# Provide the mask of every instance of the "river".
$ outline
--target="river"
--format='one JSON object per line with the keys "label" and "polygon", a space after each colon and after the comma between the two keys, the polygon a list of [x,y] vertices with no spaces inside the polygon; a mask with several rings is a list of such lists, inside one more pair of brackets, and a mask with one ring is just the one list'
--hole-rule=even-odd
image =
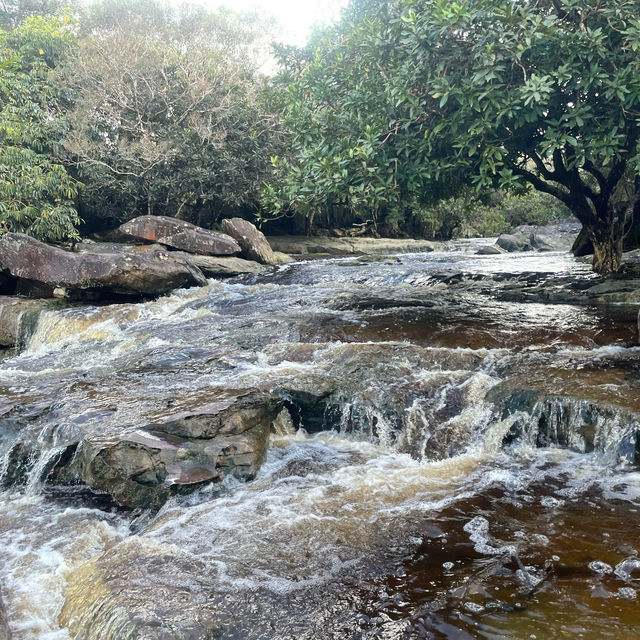
{"label": "river", "polygon": [[[402,255],[372,262],[351,258],[316,259],[283,266],[266,275],[219,281],[144,303],[75,307],[43,314],[22,353],[6,355],[0,363],[0,481],[0,586],[14,639],[217,638],[227,640],[476,639],[640,639],[640,541],[640,477],[634,438],[640,413],[640,352],[636,327],[637,305],[577,306],[520,301],[500,294],[516,279],[532,287],[550,276],[581,282],[593,278],[588,266],[562,253],[475,256],[479,241],[451,243],[444,252]],[[232,480],[172,499],[156,514],[128,510],[81,487],[59,488],[43,482],[52,459],[82,433],[108,434],[149,421],[171,406],[187,407],[226,389],[261,388],[284,397],[299,430],[272,438],[266,461],[253,483]],[[142,622],[143,635],[125,635],[132,610]],[[15,469],[16,446],[29,445],[29,463]]]}

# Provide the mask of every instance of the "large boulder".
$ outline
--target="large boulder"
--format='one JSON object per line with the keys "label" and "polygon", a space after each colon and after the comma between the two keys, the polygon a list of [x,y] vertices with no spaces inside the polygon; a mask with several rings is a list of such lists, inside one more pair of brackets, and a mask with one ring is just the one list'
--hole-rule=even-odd
{"label": "large boulder", "polygon": [[224,219],[221,224],[222,231],[235,239],[241,247],[242,253],[242,257],[267,265],[275,265],[279,262],[264,234],[255,227],[252,223],[240,218]]}
{"label": "large boulder", "polygon": [[23,234],[7,233],[0,240],[0,260],[9,270],[13,276],[46,285],[52,288],[59,287],[75,290],[95,290],[120,295],[155,295],[165,293],[179,287],[206,284],[206,279],[200,271],[192,265],[179,258],[174,258],[171,253],[160,249],[144,251],[133,250],[115,253],[75,253],[45,244]]}
{"label": "large boulder", "polygon": [[191,253],[203,255],[232,255],[240,253],[241,249],[239,244],[231,237],[225,234],[207,230],[187,222],[173,218],[161,216],[139,216],[120,226],[119,231],[136,238],[158,243]]}
{"label": "large boulder", "polygon": [[158,508],[173,494],[192,491],[206,483],[219,482],[229,473],[242,480],[253,480],[266,454],[272,424],[282,409],[282,401],[270,394],[247,391],[174,415],[141,428],[126,431],[118,437],[105,439],[89,438],[81,442],[75,461],[79,480],[94,489],[108,493],[124,506]]}
{"label": "large boulder", "polygon": [[153,543],[137,537],[131,537],[69,573],[65,603],[59,617],[60,626],[67,629],[72,640],[86,640],[93,638],[107,640],[141,639],[150,640],[209,640],[215,637],[218,625],[215,604],[211,596],[212,579],[206,566],[191,554],[182,554],[173,546]]}
{"label": "large boulder", "polygon": [[[196,267],[207,277],[227,277],[245,274],[258,274],[267,270],[264,266],[253,260],[247,260],[233,256],[213,256],[194,254],[177,250],[170,253],[172,259],[181,260]],[[75,245],[74,251],[78,253],[119,253],[161,250],[165,249],[160,244],[138,245],[110,242],[96,242],[85,239]]]}
{"label": "large boulder", "polygon": [[523,234],[515,233],[506,234],[506,233],[499,236],[496,242],[497,246],[508,252],[517,252],[528,251],[532,249],[529,238]]}

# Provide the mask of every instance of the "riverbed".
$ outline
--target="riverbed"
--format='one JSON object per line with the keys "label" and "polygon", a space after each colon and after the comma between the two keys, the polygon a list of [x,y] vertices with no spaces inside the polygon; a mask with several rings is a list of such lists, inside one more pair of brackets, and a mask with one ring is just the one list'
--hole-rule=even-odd
{"label": "riverbed", "polygon": [[[534,286],[551,277],[586,283],[594,277],[588,266],[561,252],[475,256],[480,240],[448,244],[443,251],[385,257],[372,262],[349,257],[296,261],[265,274],[217,281],[144,303],[78,307],[43,313],[25,349],[0,361],[0,412],[5,427],[0,438],[0,551],[0,587],[14,639],[150,638],[212,638],[242,640],[461,639],[640,638],[640,542],[640,474],[636,441],[640,408],[640,351],[637,332],[637,305],[570,305],[523,301],[502,294],[514,278]],[[109,434],[153,420],[169,407],[187,407],[228,389],[260,388],[286,400],[296,432],[272,437],[267,459],[254,482],[232,480],[173,498],[157,513],[126,509],[79,486],[60,488],[44,482],[50,461],[81,433]],[[16,473],[10,455],[19,441],[30,443],[30,464]],[[143,635],[122,635],[136,615]]]}

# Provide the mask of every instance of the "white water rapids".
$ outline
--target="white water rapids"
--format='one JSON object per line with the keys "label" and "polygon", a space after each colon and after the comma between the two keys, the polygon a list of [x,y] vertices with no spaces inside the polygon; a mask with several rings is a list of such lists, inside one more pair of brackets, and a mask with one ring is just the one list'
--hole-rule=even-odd
{"label": "white water rapids", "polygon": [[[499,291],[514,276],[536,282],[550,275],[589,280],[588,268],[561,254],[478,257],[471,243],[451,252],[401,256],[395,261],[361,264],[352,259],[315,260],[279,268],[267,276],[218,281],[145,303],[73,308],[43,314],[24,351],[0,361],[0,589],[14,639],[86,639],[82,607],[100,621],[98,638],[121,640],[127,606],[149,621],[149,637],[294,640],[409,639],[640,638],[638,627],[640,475],[633,454],[639,410],[640,362],[635,325],[636,308],[603,308],[500,301]],[[60,489],[43,483],[51,462],[83,433],[108,435],[189,406],[226,389],[259,388],[282,396],[300,429],[293,435],[273,437],[267,459],[253,483],[231,481],[170,500],[157,514],[129,512],[78,487]],[[185,618],[164,635],[152,623],[172,601],[184,604]],[[192,606],[212,634],[196,636],[190,625]],[[26,442],[29,464],[16,472],[14,455]]]}

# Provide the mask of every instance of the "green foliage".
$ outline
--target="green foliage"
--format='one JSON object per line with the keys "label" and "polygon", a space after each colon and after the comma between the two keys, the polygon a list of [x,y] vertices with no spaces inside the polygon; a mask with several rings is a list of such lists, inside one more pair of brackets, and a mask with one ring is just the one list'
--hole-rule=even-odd
{"label": "green foliage", "polygon": [[293,209],[308,215],[337,199],[372,216],[385,209],[420,206],[471,176],[477,188],[496,187],[521,189],[526,183],[561,200],[588,227],[595,243],[610,243],[611,252],[600,270],[614,270],[617,266],[613,255],[636,202],[640,152],[637,142],[640,107],[640,30],[636,0],[538,0],[521,4],[506,0],[371,0],[355,3],[338,26],[321,34],[305,51],[282,50],[280,57],[285,69],[281,79],[287,93],[284,120],[293,154],[275,161],[280,180],[265,189],[265,203],[276,216]]}
{"label": "green foliage", "polygon": [[68,100],[68,94],[56,85],[52,70],[73,38],[69,18],[30,16],[15,30],[0,30],[0,232],[15,231],[27,233],[39,239],[55,241],[78,236],[74,226],[80,223],[74,204],[79,185],[55,159],[55,147],[66,129],[62,112]]}
{"label": "green foliage", "polygon": [[433,204],[416,208],[412,213],[412,224],[426,238],[442,240],[464,237],[490,237],[499,235],[521,225],[545,225],[570,217],[571,213],[562,203],[547,194],[531,191],[521,194],[513,194],[501,191],[492,191],[482,199],[475,191],[467,190],[454,197],[443,199]]}
{"label": "green foliage", "polygon": [[243,23],[234,14],[190,8],[174,11],[154,1],[110,0],[91,6],[82,23],[83,34],[76,56],[65,64],[63,79],[79,96],[68,116],[70,130],[63,141],[68,161],[86,185],[81,197],[88,215],[120,221],[143,213],[183,217],[207,226],[224,210],[251,207],[257,202],[260,185],[271,172],[269,159],[277,143],[277,125],[262,94],[263,81],[257,73],[260,23],[248,19]]}

